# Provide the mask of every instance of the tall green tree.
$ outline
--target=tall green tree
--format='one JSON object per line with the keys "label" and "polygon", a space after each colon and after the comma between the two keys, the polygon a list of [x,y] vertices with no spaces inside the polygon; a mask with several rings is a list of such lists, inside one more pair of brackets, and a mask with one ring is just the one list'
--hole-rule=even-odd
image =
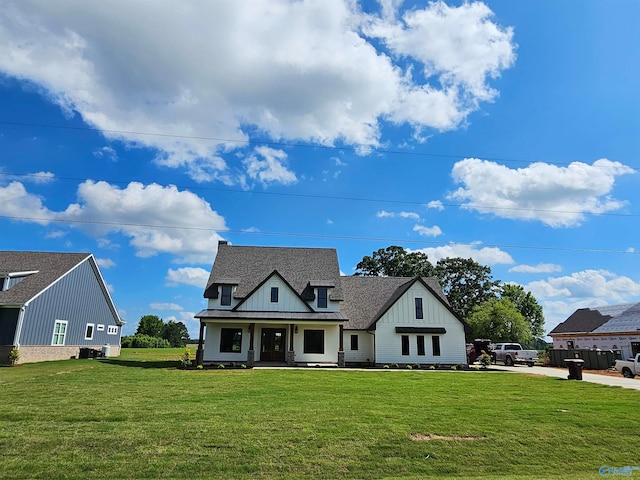
{"label": "tall green tree", "polygon": [[501,297],[509,299],[523,316],[526,322],[529,324],[532,336],[536,339],[540,339],[544,337],[544,316],[542,307],[530,292],[526,292],[521,285],[506,284],[502,286]]}
{"label": "tall green tree", "polygon": [[454,258],[445,258],[438,261],[435,268],[435,276],[439,281],[454,311],[464,319],[468,318],[474,307],[481,305],[487,301],[496,298],[499,291],[500,281],[492,278],[490,267],[481,265],[472,259]]}
{"label": "tall green tree", "polygon": [[149,335],[147,336],[162,338],[164,329],[164,323],[162,319],[155,315],[143,315],[140,320],[137,329],[136,334]]}
{"label": "tall green tree", "polygon": [[357,264],[355,275],[362,276],[383,276],[412,277],[419,276],[426,277],[433,276],[434,266],[430,263],[426,254],[419,252],[407,252],[402,246],[390,246],[386,248],[374,251],[371,256],[366,256]]}
{"label": "tall green tree", "polygon": [[491,339],[495,342],[516,342],[525,344],[531,340],[532,336],[529,324],[511,301],[506,298],[493,298],[481,305],[475,307],[467,319],[467,322],[471,329],[471,338],[486,338]]}
{"label": "tall green tree", "polygon": [[169,342],[172,347],[184,347],[188,342],[190,338],[188,330],[183,322],[176,322],[171,320],[165,323],[163,328],[162,337]]}

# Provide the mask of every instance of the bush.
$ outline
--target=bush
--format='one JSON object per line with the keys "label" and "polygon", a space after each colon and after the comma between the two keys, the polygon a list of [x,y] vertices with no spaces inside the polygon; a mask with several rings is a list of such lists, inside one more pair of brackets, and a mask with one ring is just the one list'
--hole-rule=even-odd
{"label": "bush", "polygon": [[487,369],[491,364],[491,357],[488,353],[484,353],[479,357],[479,361],[483,369]]}
{"label": "bush", "polygon": [[435,365],[433,365],[429,366],[430,371],[431,370],[435,370],[436,369]]}
{"label": "bush", "polygon": [[186,348],[185,351],[179,358],[182,368],[186,369],[190,366],[191,366],[192,361],[191,360],[190,351]]}
{"label": "bush", "polygon": [[137,334],[135,335],[122,337],[121,342],[121,348],[170,348],[170,343],[165,339],[142,334]]}
{"label": "bush", "polygon": [[406,367],[407,369],[411,369],[414,367],[410,364],[407,364]]}
{"label": "bush", "polygon": [[20,357],[20,353],[18,349],[14,347],[10,352],[8,357],[10,365],[16,365],[18,362]]}

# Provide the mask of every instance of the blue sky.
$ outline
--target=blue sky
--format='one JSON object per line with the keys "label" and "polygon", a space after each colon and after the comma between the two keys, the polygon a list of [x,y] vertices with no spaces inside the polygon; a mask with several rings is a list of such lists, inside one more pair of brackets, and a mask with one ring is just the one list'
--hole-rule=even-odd
{"label": "blue sky", "polygon": [[193,315],[205,306],[202,293],[220,239],[239,245],[335,247],[344,273],[351,274],[361,257],[392,244],[426,252],[434,262],[445,256],[462,256],[490,266],[495,278],[524,285],[544,305],[547,332],[577,308],[640,301],[638,198],[640,75],[640,1],[568,1],[404,2],[298,1],[202,2],[110,1],[104,2],[19,0],[0,2],[0,249],[93,252],[127,325],[124,334],[133,333],[142,314],[184,321],[194,337],[198,330]]}

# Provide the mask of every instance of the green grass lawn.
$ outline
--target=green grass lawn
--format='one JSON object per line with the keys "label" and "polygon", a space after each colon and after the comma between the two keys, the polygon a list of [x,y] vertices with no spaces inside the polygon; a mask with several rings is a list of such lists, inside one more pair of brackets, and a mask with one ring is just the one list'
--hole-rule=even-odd
{"label": "green grass lawn", "polygon": [[640,464],[638,445],[640,392],[586,383],[508,373],[425,371],[225,370],[177,370],[179,350],[124,350],[122,357],[105,360],[73,360],[0,368],[0,478],[186,478],[429,478],[433,477],[532,478],[598,478],[601,465],[616,467]]}

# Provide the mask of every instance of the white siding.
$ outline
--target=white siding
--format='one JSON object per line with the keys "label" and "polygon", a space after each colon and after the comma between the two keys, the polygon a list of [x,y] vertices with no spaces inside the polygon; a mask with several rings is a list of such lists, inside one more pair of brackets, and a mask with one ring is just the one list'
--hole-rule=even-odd
{"label": "white siding", "polygon": [[[374,334],[359,330],[343,330],[343,343],[345,355],[345,362],[362,363],[374,362]],[[358,350],[355,351],[351,350],[351,335],[358,335]]]}
{"label": "white siding", "polygon": [[[309,310],[305,303],[296,294],[279,276],[273,275],[244,302],[238,309],[238,311],[286,311],[305,312]],[[271,302],[271,288],[276,286],[279,290],[279,297],[277,303]]]}
{"label": "white siding", "polygon": [[[416,282],[385,314],[376,324],[375,343],[376,357],[375,361],[379,364],[397,363],[452,364],[466,363],[466,357],[465,336],[463,324],[437,299],[420,283]],[[440,356],[433,356],[431,334],[400,334],[395,331],[395,327],[442,327],[446,329],[446,333],[437,335],[440,339]],[[415,301],[417,297],[423,298],[423,319],[415,319]],[[417,335],[423,335],[425,339],[425,356],[417,355]],[[402,355],[402,335],[409,335],[409,355]]]}
{"label": "white siding", "polygon": [[331,288],[327,288],[328,299],[326,308],[318,308],[318,290],[317,286],[314,290],[315,297],[315,301],[313,301],[311,305],[316,311],[321,312],[336,312],[340,310],[340,302],[331,300],[331,297],[333,289]]}
{"label": "white siding", "polygon": [[[339,339],[340,331],[338,325],[326,325],[322,324],[314,325],[310,324],[304,325],[298,324],[298,333],[294,335],[294,339],[295,361],[306,363],[337,363],[338,359]],[[304,330],[324,330],[324,354],[304,354]]]}
{"label": "white siding", "polygon": [[[204,346],[204,355],[203,360],[206,362],[212,361],[227,362],[237,362],[246,363],[249,346],[249,329],[247,324],[236,324],[232,323],[226,324],[210,323],[206,323],[206,334]],[[220,352],[220,337],[222,328],[242,328],[242,343],[240,352]]]}
{"label": "white siding", "polygon": [[227,306],[221,305],[221,293],[222,289],[221,286],[218,286],[218,299],[208,298],[208,309],[226,310],[230,310],[236,306],[240,301],[234,297],[237,287],[233,285],[232,290],[231,305]]}

